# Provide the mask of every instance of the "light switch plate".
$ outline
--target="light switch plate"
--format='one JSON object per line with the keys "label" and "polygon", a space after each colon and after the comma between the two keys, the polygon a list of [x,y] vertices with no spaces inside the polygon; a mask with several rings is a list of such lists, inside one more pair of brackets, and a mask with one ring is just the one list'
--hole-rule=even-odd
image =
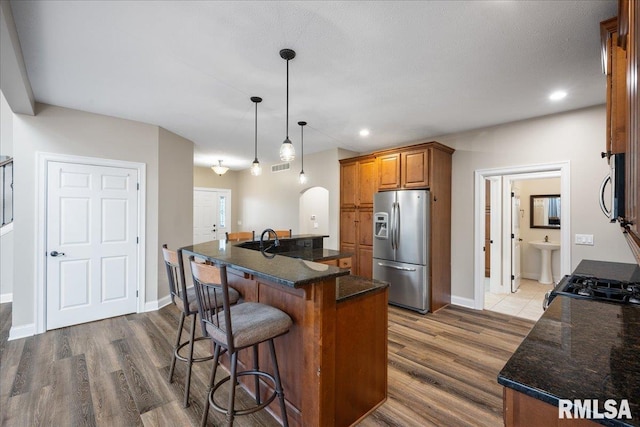
{"label": "light switch plate", "polygon": [[593,246],[594,244],[593,235],[587,234],[576,234],[575,237],[575,244],[578,245],[586,245]]}

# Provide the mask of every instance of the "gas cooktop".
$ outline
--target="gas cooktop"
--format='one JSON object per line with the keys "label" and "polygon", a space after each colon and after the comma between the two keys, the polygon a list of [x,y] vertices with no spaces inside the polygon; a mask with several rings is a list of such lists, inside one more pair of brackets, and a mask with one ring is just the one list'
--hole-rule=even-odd
{"label": "gas cooktop", "polygon": [[590,299],[615,303],[632,304],[636,304],[640,305],[640,282],[631,282],[593,277],[584,275],[573,274],[565,276],[552,291],[548,292],[543,303],[545,310],[557,294],[578,298]]}

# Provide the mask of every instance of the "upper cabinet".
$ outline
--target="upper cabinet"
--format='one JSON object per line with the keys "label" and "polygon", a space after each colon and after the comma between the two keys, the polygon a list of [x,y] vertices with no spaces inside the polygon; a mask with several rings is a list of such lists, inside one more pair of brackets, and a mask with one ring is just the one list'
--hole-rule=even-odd
{"label": "upper cabinet", "polygon": [[430,166],[432,147],[435,144],[440,147],[444,147],[437,143],[430,143],[382,152],[376,155],[376,159],[378,171],[378,189],[383,190],[406,189],[429,188],[430,184]]}
{"label": "upper cabinet", "polygon": [[623,41],[618,36],[618,18],[615,17],[600,23],[601,42],[602,66],[607,81],[606,106],[606,150],[604,154],[608,157],[612,154],[617,154],[626,152],[627,132],[627,108],[626,104],[627,88],[627,80],[626,76],[627,66],[627,59],[625,50],[618,45]]}
{"label": "upper cabinet", "polygon": [[636,258],[640,264],[640,211],[638,204],[640,200],[640,97],[638,93],[638,70],[640,63],[640,0],[620,0],[619,5],[619,12],[618,33],[621,38],[621,44],[626,50],[627,69],[626,73],[628,85],[624,105],[626,109],[628,126],[627,130],[625,164],[625,217],[621,224],[624,228],[625,235]]}
{"label": "upper cabinet", "polygon": [[341,183],[340,196],[342,208],[369,207],[373,207],[373,196],[376,191],[376,164],[375,157],[373,155],[356,158],[358,159],[347,159],[340,161],[341,165]]}
{"label": "upper cabinet", "polygon": [[378,191],[405,189],[428,188],[432,186],[434,173],[438,174],[438,169],[434,169],[432,164],[435,153],[441,151],[451,155],[454,150],[437,142],[425,142],[427,143],[383,151],[376,153],[376,162],[378,166]]}

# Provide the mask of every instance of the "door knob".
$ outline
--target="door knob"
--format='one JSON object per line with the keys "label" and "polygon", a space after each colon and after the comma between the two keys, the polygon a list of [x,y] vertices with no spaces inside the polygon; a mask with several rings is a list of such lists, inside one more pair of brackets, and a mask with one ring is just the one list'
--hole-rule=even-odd
{"label": "door knob", "polygon": [[53,257],[64,256],[65,254],[66,253],[60,252],[58,252],[54,250],[49,254]]}

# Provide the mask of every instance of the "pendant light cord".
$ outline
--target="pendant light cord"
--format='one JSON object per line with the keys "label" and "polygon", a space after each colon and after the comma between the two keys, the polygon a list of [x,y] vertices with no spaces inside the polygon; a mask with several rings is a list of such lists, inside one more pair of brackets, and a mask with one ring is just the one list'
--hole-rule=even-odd
{"label": "pendant light cord", "polygon": [[304,126],[301,126],[301,172],[304,172],[304,147],[303,132]]}
{"label": "pendant light cord", "polygon": [[289,93],[289,59],[287,59],[286,64],[286,138],[289,139],[288,132],[288,113]]}
{"label": "pendant light cord", "polygon": [[255,102],[255,135],[254,139],[255,143],[255,155],[254,162],[257,161],[257,108],[258,104],[259,103]]}

